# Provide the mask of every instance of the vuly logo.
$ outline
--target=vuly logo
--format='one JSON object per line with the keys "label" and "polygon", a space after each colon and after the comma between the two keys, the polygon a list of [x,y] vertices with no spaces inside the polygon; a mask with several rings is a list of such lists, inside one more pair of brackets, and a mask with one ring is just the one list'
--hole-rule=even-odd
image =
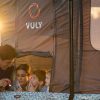
{"label": "vuly logo", "polygon": [[37,21],[34,20],[38,18],[39,18],[40,14],[40,7],[38,3],[33,3],[29,6],[28,11],[28,13],[31,19],[35,21],[33,22],[34,21],[30,22],[26,22],[26,28],[29,29],[40,29],[42,26],[42,21],[37,22]]}
{"label": "vuly logo", "polygon": [[34,19],[38,18],[40,14],[40,8],[38,4],[36,3],[32,3],[29,7],[28,11],[31,18]]}

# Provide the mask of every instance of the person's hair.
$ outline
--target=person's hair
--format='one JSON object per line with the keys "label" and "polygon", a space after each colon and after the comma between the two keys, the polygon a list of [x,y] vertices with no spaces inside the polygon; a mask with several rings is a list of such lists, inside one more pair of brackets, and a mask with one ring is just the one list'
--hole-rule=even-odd
{"label": "person's hair", "polygon": [[17,54],[15,48],[11,47],[13,46],[7,45],[3,45],[5,46],[0,46],[0,58],[3,60],[11,60],[17,56]]}
{"label": "person's hair", "polygon": [[28,65],[26,64],[21,64],[16,68],[16,72],[19,70],[23,70],[28,74],[26,75],[30,75],[30,70]]}
{"label": "person's hair", "polygon": [[38,77],[39,81],[43,81],[43,86],[45,84],[46,74],[46,72],[42,70],[37,70],[33,71],[33,73],[34,74]]}
{"label": "person's hair", "polygon": [[46,74],[50,74],[51,76],[51,70],[47,70],[46,73]]}

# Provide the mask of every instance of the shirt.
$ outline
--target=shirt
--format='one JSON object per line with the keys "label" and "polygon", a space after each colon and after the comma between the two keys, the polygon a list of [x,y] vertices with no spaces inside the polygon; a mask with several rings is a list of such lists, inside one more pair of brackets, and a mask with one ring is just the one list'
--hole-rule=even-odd
{"label": "shirt", "polygon": [[[5,70],[2,70],[0,67],[0,80],[6,78],[10,80],[12,83],[13,79],[13,75],[14,67],[12,67],[14,66],[10,67]],[[9,86],[8,85],[5,89],[5,90],[9,90]]]}

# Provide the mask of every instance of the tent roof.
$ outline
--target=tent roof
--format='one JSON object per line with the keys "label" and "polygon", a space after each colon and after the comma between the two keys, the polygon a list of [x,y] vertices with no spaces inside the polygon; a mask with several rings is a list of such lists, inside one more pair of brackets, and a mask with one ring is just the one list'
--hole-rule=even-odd
{"label": "tent roof", "polygon": [[40,69],[46,70],[50,70],[52,65],[52,55],[51,57],[50,53],[46,52],[38,52],[32,51],[34,52],[20,52],[18,58],[16,60],[16,64],[17,66],[21,64],[25,64],[25,63],[29,65],[33,70]]}
{"label": "tent roof", "polygon": [[51,54],[48,52],[35,51],[28,51],[24,52],[20,51],[22,52],[18,52],[18,54],[17,58],[24,56],[31,55],[43,57],[51,57]]}

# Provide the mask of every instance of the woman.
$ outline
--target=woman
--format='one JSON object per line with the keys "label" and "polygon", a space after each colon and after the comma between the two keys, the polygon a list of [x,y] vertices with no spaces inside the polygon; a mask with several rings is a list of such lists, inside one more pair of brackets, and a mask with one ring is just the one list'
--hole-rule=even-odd
{"label": "woman", "polygon": [[15,85],[16,83],[16,91],[27,91],[27,89],[29,78],[30,71],[29,70],[29,66],[26,64],[22,64],[18,66],[16,70],[16,80],[17,78]]}

